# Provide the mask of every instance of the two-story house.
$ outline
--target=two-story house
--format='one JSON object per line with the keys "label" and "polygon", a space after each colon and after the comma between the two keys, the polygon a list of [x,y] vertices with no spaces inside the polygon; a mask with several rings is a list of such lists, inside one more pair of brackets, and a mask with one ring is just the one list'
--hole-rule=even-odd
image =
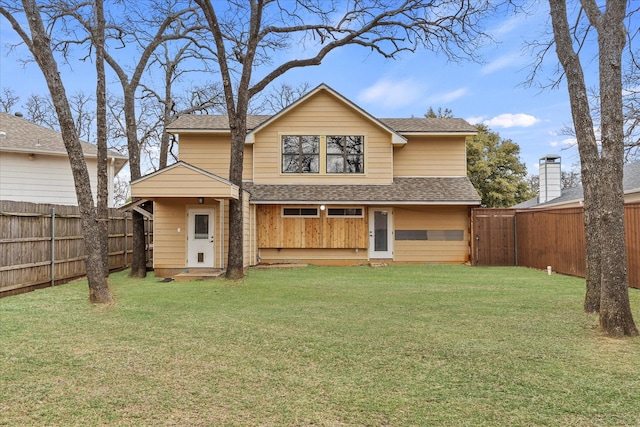
{"label": "two-story house", "polygon": [[[270,263],[358,264],[370,262],[429,263],[463,263],[469,259],[470,209],[480,204],[480,198],[466,175],[466,138],[475,134],[475,128],[462,119],[440,118],[379,119],[374,117],[326,85],[321,85],[273,116],[249,116],[244,155],[243,184],[245,264]],[[228,199],[239,197],[239,188],[228,181],[230,150],[230,132],[227,116],[194,115],[178,118],[168,129],[179,137],[179,162],[133,182],[132,196],[154,201],[154,268],[158,276],[171,276],[188,269],[225,267],[228,232]]]}

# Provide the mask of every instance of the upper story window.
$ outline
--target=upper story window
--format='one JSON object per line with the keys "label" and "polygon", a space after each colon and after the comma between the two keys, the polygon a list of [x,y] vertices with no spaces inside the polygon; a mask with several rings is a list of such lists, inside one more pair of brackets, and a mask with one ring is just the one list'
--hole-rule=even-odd
{"label": "upper story window", "polygon": [[364,173],[364,136],[326,136],[327,160],[327,173]]}
{"label": "upper story window", "polygon": [[282,173],[319,173],[319,160],[320,136],[304,136],[286,135],[282,137]]}

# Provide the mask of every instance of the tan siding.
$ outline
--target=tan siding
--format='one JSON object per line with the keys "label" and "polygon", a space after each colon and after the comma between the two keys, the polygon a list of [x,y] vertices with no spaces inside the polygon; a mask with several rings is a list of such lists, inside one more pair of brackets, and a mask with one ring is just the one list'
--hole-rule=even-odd
{"label": "tan siding", "polygon": [[186,211],[183,199],[159,199],[154,202],[154,269],[173,268],[184,268],[186,265],[186,238],[187,232]]}
{"label": "tan siding", "polygon": [[206,197],[237,197],[238,193],[237,188],[232,188],[226,183],[207,177],[202,174],[187,167],[181,166],[177,166],[172,169],[167,170],[132,185],[131,191],[132,197],[150,198],[159,197],[201,196]]}
{"label": "tan siding", "polygon": [[461,137],[411,137],[406,146],[394,148],[394,176],[466,176],[466,152],[465,139]]}
{"label": "tan siding", "polygon": [[[305,184],[331,184],[390,183],[392,179],[392,149],[390,133],[383,130],[355,111],[325,92],[320,92],[268,126],[257,133],[254,148],[254,182],[260,184],[295,182]],[[281,174],[280,139],[282,134],[321,135],[365,135],[365,174],[326,174],[324,140],[321,141],[320,174]]]}
{"label": "tan siding", "polygon": [[469,260],[469,220],[467,207],[425,207],[399,208],[395,207],[394,212],[395,230],[464,230],[464,236],[463,241],[428,241],[394,240],[394,261],[403,262],[448,263],[462,263]]}
{"label": "tan siding", "polygon": [[[230,136],[207,135],[197,134],[180,134],[179,156],[180,160],[205,170],[223,178],[228,179],[229,175],[230,153]],[[243,180],[252,180],[253,162],[253,150],[252,146],[246,145],[243,160]]]}

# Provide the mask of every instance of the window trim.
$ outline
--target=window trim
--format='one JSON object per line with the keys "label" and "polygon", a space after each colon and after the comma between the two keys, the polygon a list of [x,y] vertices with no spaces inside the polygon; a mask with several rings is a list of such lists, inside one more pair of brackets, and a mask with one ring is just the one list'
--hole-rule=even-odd
{"label": "window trim", "polygon": [[[363,134],[326,134],[324,137],[324,145],[325,151],[324,155],[325,159],[325,173],[328,175],[365,175],[366,168],[365,165],[366,158],[365,154],[366,136]],[[362,144],[362,153],[348,153],[346,149],[341,153],[329,153],[328,146],[330,138],[349,138],[352,137],[356,137],[361,138]],[[348,162],[347,160],[349,156],[360,156],[362,159],[362,172],[349,172],[347,166]],[[337,158],[341,157],[343,161],[343,171],[337,172],[329,171],[328,165],[330,157]]]}
{"label": "window trim", "polygon": [[[322,166],[321,162],[322,158],[322,135],[318,134],[280,134],[280,143],[279,141],[280,149],[280,173],[286,175],[307,175],[320,174],[322,170]],[[301,160],[303,155],[311,156],[315,156],[317,159],[318,170],[314,172],[307,172],[301,171]],[[316,153],[302,153],[302,137],[312,137],[317,138],[318,145]],[[285,138],[290,138],[295,136],[298,140],[299,146],[298,153],[285,153],[284,146],[284,142]],[[298,170],[294,172],[289,172],[284,170],[284,162],[285,156],[298,156]]]}
{"label": "window trim", "polygon": [[[361,206],[346,206],[342,207],[327,207],[326,213],[326,217],[329,218],[364,218],[365,209]],[[360,214],[350,215],[347,214],[343,215],[335,215],[330,214],[330,211],[334,209],[342,209],[346,210],[351,209],[358,209],[360,210]]]}
{"label": "window trim", "polygon": [[[301,206],[281,206],[281,218],[320,218],[320,208],[316,206],[303,205]],[[298,209],[300,214],[285,214],[285,209]],[[315,209],[315,215],[311,214],[302,214],[302,209]]]}

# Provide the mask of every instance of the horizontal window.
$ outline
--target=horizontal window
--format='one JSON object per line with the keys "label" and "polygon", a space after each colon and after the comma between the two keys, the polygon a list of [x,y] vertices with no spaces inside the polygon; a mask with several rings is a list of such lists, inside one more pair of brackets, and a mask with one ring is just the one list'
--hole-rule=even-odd
{"label": "horizontal window", "polygon": [[463,241],[464,237],[464,230],[395,230],[395,240],[419,240],[442,241]]}
{"label": "horizontal window", "polygon": [[363,217],[363,208],[327,208],[327,217],[359,217],[359,218]]}
{"label": "horizontal window", "polygon": [[319,216],[318,212],[318,208],[298,207],[288,207],[282,209],[282,217],[317,217]]}

